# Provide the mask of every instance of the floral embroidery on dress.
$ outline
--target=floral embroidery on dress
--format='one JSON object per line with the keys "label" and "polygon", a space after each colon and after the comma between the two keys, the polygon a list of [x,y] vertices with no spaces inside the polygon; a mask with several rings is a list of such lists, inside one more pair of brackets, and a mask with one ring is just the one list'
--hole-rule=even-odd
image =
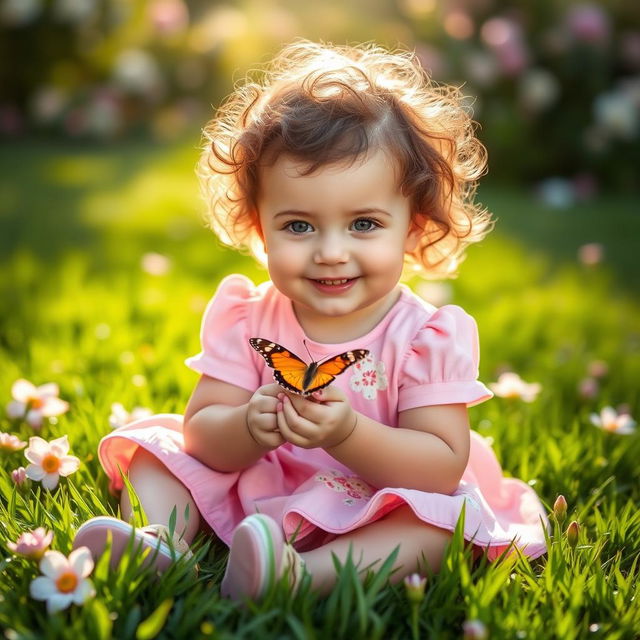
{"label": "floral embroidery on dress", "polygon": [[381,361],[375,362],[374,356],[370,353],[367,357],[352,366],[353,372],[350,379],[350,388],[354,391],[361,392],[366,399],[373,400],[376,398],[378,390],[383,390],[387,388],[388,382],[385,371],[385,364]]}
{"label": "floral embroidery on dress", "polygon": [[343,500],[344,504],[351,506],[355,504],[357,500],[362,500],[370,498],[373,494],[373,489],[363,480],[356,476],[344,476],[341,472],[334,470],[327,470],[329,471],[318,473],[315,477],[316,481],[322,482],[328,488],[334,491],[342,493],[346,493],[348,497]]}

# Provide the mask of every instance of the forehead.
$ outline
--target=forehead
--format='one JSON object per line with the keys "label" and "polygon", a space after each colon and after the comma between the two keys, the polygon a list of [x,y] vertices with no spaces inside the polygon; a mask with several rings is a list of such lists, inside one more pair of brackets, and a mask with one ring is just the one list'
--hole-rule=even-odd
{"label": "forehead", "polygon": [[259,173],[259,200],[280,200],[290,198],[308,199],[321,193],[326,198],[331,199],[339,196],[345,198],[372,197],[376,196],[391,197],[398,193],[398,171],[397,164],[389,153],[380,148],[364,155],[331,164],[320,166],[311,173],[306,173],[310,166],[310,161],[282,154],[273,162],[260,168]]}

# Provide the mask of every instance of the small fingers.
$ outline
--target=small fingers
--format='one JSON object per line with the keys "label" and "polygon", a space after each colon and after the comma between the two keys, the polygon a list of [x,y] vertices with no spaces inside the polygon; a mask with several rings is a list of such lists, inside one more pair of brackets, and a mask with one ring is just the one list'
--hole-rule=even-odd
{"label": "small fingers", "polygon": [[317,423],[321,417],[321,410],[317,403],[312,401],[310,398],[292,394],[282,394],[282,398],[279,395],[279,399],[286,397],[291,403],[295,409],[298,415],[308,420],[313,423]]}
{"label": "small fingers", "polygon": [[313,424],[307,420],[298,415],[290,400],[285,396],[279,406],[277,414],[277,421],[278,427],[282,435],[288,442],[304,448],[310,446],[308,434],[313,428]]}
{"label": "small fingers", "polygon": [[266,396],[261,398],[257,404],[258,410],[262,413],[270,413],[275,414],[277,410],[278,401],[277,397]]}

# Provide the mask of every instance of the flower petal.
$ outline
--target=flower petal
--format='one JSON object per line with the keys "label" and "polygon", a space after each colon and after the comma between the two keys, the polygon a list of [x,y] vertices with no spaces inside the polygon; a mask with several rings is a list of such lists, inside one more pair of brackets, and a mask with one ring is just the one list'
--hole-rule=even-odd
{"label": "flower petal", "polygon": [[27,406],[25,403],[17,400],[12,400],[7,404],[6,409],[7,416],[11,419],[23,418]]}
{"label": "flower petal", "polygon": [[49,444],[52,450],[58,457],[62,457],[68,453],[70,446],[68,441],[68,437],[65,433],[65,435],[59,438],[52,440]]}
{"label": "flower petal", "polygon": [[27,477],[32,480],[37,481],[42,480],[45,475],[44,470],[39,465],[33,464],[29,464],[25,471]]}
{"label": "flower petal", "polygon": [[61,459],[61,463],[58,472],[61,476],[67,476],[77,471],[80,465],[80,460],[75,456],[65,456]]}
{"label": "flower petal", "polygon": [[41,409],[43,416],[48,417],[57,416],[62,414],[68,411],[69,407],[69,403],[56,397],[49,397],[51,398],[46,398],[44,404]]}
{"label": "flower petal", "polygon": [[27,460],[36,464],[41,463],[43,458],[49,451],[49,442],[38,436],[33,436],[29,438],[29,446],[24,453]]}
{"label": "flower petal", "polygon": [[59,386],[55,383],[46,383],[41,385],[36,388],[36,392],[39,397],[59,396]]}
{"label": "flower petal", "polygon": [[73,601],[73,592],[69,593],[57,593],[50,597],[47,602],[47,612],[50,614],[54,613],[58,611],[66,609]]}
{"label": "flower petal", "polygon": [[68,559],[73,571],[79,576],[86,578],[93,571],[94,563],[90,550],[86,546],[82,546],[71,552]]}
{"label": "flower petal", "polygon": [[591,413],[589,418],[593,425],[602,428],[602,420],[599,414],[593,413]]}
{"label": "flower petal", "polygon": [[68,569],[69,563],[66,557],[61,552],[54,550],[46,551],[40,563],[40,571],[46,576],[55,580],[63,570]]}
{"label": "flower petal", "polygon": [[42,487],[50,491],[54,489],[58,485],[59,481],[60,474],[56,472],[54,473],[46,473],[41,481]]}
{"label": "flower petal", "polygon": [[621,414],[618,418],[618,423],[620,427],[626,428],[630,427],[632,428],[636,426],[636,421],[628,414]]}
{"label": "flower petal", "polygon": [[30,397],[36,394],[36,387],[30,382],[25,379],[18,379],[12,386],[11,392],[13,399],[26,403]]}
{"label": "flower petal", "polygon": [[96,592],[94,586],[90,580],[84,579],[79,584],[73,593],[73,599],[74,603],[78,604],[82,604],[88,599],[95,596]]}
{"label": "flower petal", "polygon": [[57,593],[57,588],[55,582],[50,577],[44,576],[37,576],[30,584],[29,591],[32,598],[38,600],[45,600],[56,593]]}
{"label": "flower petal", "polygon": [[25,419],[28,424],[34,429],[39,430],[42,425],[43,421],[43,415],[41,409],[30,409],[27,413]]}

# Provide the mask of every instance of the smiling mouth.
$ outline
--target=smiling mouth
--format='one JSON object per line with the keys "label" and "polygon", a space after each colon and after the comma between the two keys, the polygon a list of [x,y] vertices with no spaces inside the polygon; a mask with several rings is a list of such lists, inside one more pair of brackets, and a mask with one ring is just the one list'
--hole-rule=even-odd
{"label": "smiling mouth", "polygon": [[333,279],[314,279],[314,281],[320,284],[327,286],[338,286],[346,284],[351,281],[355,280],[355,278],[337,278]]}
{"label": "smiling mouth", "polygon": [[329,280],[315,280],[321,284],[333,285],[340,284],[348,284],[346,283],[350,281],[348,280],[353,280],[353,278],[333,278]]}

